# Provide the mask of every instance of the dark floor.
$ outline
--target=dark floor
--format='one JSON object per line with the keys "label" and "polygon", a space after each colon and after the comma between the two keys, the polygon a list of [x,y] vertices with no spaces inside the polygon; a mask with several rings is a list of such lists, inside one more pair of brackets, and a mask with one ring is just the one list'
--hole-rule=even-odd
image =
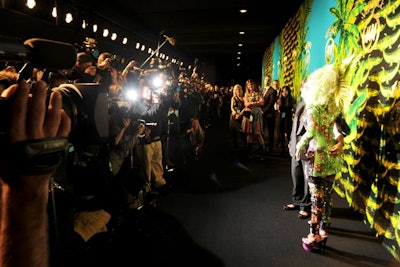
{"label": "dark floor", "polygon": [[288,157],[282,157],[278,151],[265,156],[250,159],[239,153],[233,153],[227,120],[222,119],[206,129],[206,140],[204,152],[199,160],[176,165],[175,172],[167,173],[169,188],[164,192],[160,192],[156,208],[149,206],[138,211],[131,211],[118,218],[117,227],[104,234],[98,234],[85,244],[81,241],[75,242],[70,255],[65,251],[61,257],[61,263],[56,262],[53,266],[86,266],[125,266],[224,267],[304,266],[310,267],[365,266],[400,266],[365,224],[361,215],[351,210],[344,201],[335,194],[332,215],[332,224],[326,249],[320,253],[308,252],[303,250],[300,239],[308,234],[307,220],[297,219],[297,211],[284,211],[283,206],[291,201],[290,161]]}
{"label": "dark floor", "polygon": [[346,202],[335,194],[330,234],[326,249],[321,253],[312,253],[304,251],[300,239],[308,233],[307,220],[297,219],[297,211],[286,211],[281,208],[291,200],[290,160],[280,156],[279,150],[262,158],[248,159],[239,153],[231,153],[232,149],[230,136],[227,130],[227,123],[222,120],[206,129],[206,142],[204,154],[199,161],[189,162],[175,179],[173,189],[160,200],[158,209],[172,216],[183,228],[195,243],[217,258],[219,262],[212,258],[212,263],[222,263],[214,266],[238,267],[285,266],[400,266],[375,236],[373,232],[362,222],[363,217],[349,208]]}

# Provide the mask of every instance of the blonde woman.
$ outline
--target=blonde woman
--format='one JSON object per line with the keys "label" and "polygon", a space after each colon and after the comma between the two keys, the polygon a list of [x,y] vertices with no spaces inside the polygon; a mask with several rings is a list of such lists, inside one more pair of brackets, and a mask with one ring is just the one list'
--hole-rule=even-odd
{"label": "blonde woman", "polygon": [[246,81],[245,86],[244,104],[245,106],[243,114],[242,126],[242,130],[246,135],[248,147],[252,142],[253,138],[257,140],[259,146],[258,150],[262,153],[265,149],[264,146],[263,131],[263,127],[262,108],[264,104],[264,99],[255,82],[251,79]]}
{"label": "blonde woman", "polygon": [[235,153],[237,150],[237,138],[239,134],[239,136],[242,141],[245,149],[247,144],[246,140],[246,136],[242,131],[242,121],[244,109],[244,105],[243,90],[242,86],[240,84],[236,84],[233,88],[233,94],[231,98],[230,105],[231,113],[229,123],[229,129],[231,130],[234,149]]}

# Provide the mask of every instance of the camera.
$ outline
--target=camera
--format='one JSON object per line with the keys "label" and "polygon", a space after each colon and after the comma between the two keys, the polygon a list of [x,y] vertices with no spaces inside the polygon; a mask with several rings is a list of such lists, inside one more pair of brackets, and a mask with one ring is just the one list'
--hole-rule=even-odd
{"label": "camera", "polygon": [[[98,144],[104,142],[108,137],[108,89],[94,83],[80,84],[63,84],[58,87],[49,89],[49,93],[53,91],[59,91],[62,95],[63,108],[71,119],[72,125],[69,141],[75,145],[84,144]],[[19,70],[18,80],[24,79],[28,81],[31,79],[33,68],[40,68],[52,71],[65,70],[70,69],[75,65],[77,55],[75,47],[71,44],[50,40],[35,38],[26,40],[23,45],[19,44],[14,40],[3,38],[0,45],[0,52],[7,61],[23,62],[23,67]],[[0,112],[4,115],[0,117],[0,130],[1,136],[5,135],[8,128],[10,116],[6,115],[10,112],[9,101],[5,99],[0,99]]]}
{"label": "camera", "polygon": [[107,141],[109,135],[108,104],[108,90],[100,85],[93,83],[78,83],[74,84],[62,84],[58,87],[51,89],[51,91],[59,91],[62,95],[63,108],[71,120],[71,132],[69,136],[69,141],[75,145],[84,144],[84,145],[93,144],[101,144]]}

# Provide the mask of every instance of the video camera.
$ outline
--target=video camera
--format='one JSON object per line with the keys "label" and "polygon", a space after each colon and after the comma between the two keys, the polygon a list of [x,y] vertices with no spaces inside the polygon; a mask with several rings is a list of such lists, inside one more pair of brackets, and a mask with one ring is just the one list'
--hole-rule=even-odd
{"label": "video camera", "polygon": [[[108,88],[104,88],[99,84],[92,83],[80,84],[77,83],[73,84],[64,84],[54,88],[49,88],[49,93],[52,91],[59,91],[62,95],[63,108],[71,119],[72,125],[69,141],[74,145],[85,144],[98,144],[104,142],[108,137]],[[24,62],[23,66],[19,71],[18,80],[24,79],[28,81],[31,79],[33,68],[45,69],[49,71],[65,70],[70,69],[75,65],[77,55],[75,47],[71,44],[55,41],[36,38],[26,40],[23,44],[17,44],[15,40],[2,40],[0,47],[0,60],[3,56],[3,61]],[[8,100],[0,99],[0,111],[2,115],[0,118],[0,133],[3,134],[9,129],[8,113],[10,113]]]}

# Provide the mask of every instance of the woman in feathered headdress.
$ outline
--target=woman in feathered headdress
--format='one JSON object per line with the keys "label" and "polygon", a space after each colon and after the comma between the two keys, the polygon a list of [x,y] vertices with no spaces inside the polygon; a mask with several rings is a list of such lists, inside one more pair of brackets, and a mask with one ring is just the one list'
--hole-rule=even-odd
{"label": "woman in feathered headdress", "polygon": [[[306,105],[306,110],[305,114],[302,118],[306,127],[306,132],[299,141],[296,146],[296,157],[299,161],[301,152],[306,154],[308,159],[305,169],[306,179],[309,185],[312,201],[310,227],[310,232],[307,237],[302,239],[303,247],[307,252],[315,248],[320,248],[326,244],[327,236],[326,228],[330,223],[330,214],[332,205],[331,196],[333,182],[342,165],[342,157],[339,155],[343,145],[343,136],[340,136],[337,130],[335,135],[336,121],[343,111],[344,106],[348,106],[351,100],[351,88],[345,84],[346,68],[348,64],[331,64],[318,69],[311,74],[302,88],[301,93],[303,99]],[[337,139],[340,138],[339,145]]]}

